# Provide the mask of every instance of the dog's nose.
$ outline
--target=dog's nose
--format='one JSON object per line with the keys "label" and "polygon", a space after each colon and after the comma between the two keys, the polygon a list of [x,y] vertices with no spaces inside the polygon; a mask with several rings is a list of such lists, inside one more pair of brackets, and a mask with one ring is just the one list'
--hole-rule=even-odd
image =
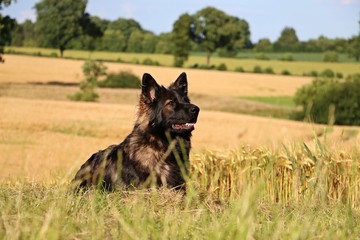
{"label": "dog's nose", "polygon": [[190,112],[194,114],[198,114],[200,110],[200,108],[194,105],[190,108]]}

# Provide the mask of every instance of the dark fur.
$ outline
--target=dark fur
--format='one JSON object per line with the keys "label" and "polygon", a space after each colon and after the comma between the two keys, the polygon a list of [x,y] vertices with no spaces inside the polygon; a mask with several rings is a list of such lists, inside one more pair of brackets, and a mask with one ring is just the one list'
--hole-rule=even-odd
{"label": "dark fur", "polygon": [[139,187],[148,187],[152,185],[160,186],[165,185],[170,188],[179,189],[185,189],[185,179],[188,169],[188,158],[191,145],[190,139],[192,130],[194,129],[193,124],[183,125],[186,123],[196,123],[198,115],[200,109],[195,105],[191,104],[188,95],[188,89],[187,78],[185,73],[180,74],[176,81],[167,88],[158,85],[153,77],[149,74],[145,73],[142,80],[142,91],[139,104],[138,117],[131,133],[127,136],[123,142],[117,145],[112,145],[105,149],[93,154],[81,167],[77,173],[73,181],[80,187],[88,187],[94,185],[99,186],[107,190],[113,190],[118,188]]}

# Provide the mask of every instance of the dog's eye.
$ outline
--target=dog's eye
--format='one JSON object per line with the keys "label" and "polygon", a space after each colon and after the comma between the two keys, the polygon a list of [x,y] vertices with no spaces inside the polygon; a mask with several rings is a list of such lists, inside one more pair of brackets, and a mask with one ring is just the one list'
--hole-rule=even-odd
{"label": "dog's eye", "polygon": [[176,105],[175,101],[171,100],[168,100],[166,104],[166,105],[172,107],[173,109]]}

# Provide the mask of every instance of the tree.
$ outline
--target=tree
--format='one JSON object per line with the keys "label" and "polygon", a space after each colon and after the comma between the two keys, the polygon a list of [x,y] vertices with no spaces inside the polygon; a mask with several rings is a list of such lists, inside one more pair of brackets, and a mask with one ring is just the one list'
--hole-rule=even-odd
{"label": "tree", "polygon": [[156,53],[169,54],[171,54],[174,47],[173,40],[172,42],[173,36],[172,38],[172,33],[163,33],[158,36],[158,39],[155,50]]}
{"label": "tree", "polygon": [[322,35],[318,37],[317,42],[318,49],[322,52],[326,51],[327,50],[331,50],[331,40],[325,36]]}
{"label": "tree", "polygon": [[76,1],[70,0],[43,0],[36,4],[35,7],[37,14],[37,27],[40,32],[43,46],[50,47],[57,47],[60,51],[60,56],[63,57],[63,53],[70,41],[75,38],[81,35],[83,30],[84,24],[87,21],[88,15],[84,13],[87,4],[87,0],[80,0]]}
{"label": "tree", "polygon": [[121,31],[127,39],[129,38],[131,34],[134,30],[138,30],[142,31],[144,30],[140,27],[142,26],[136,21],[137,20],[131,19],[120,18],[110,23],[109,22],[108,29],[112,29]]}
{"label": "tree", "polygon": [[144,36],[142,44],[142,52],[149,53],[154,53],[155,51],[156,46],[157,42],[157,36],[152,33],[145,33]]}
{"label": "tree", "polygon": [[355,58],[358,63],[360,59],[360,33],[358,36],[354,36],[349,40],[348,51],[348,55],[353,58]]}
{"label": "tree", "polygon": [[294,102],[298,105],[302,106],[303,110],[303,116],[308,117],[315,122],[320,123],[324,123],[344,125],[360,125],[360,109],[359,105],[360,101],[360,74],[355,74],[347,77],[346,81],[330,78],[319,78],[315,80],[310,84],[302,87],[297,91],[294,98]]}
{"label": "tree", "polygon": [[21,24],[17,24],[11,33],[11,45],[20,46],[36,47],[37,45],[37,36],[38,34],[36,33],[35,24],[30,20],[26,20],[25,22]]}
{"label": "tree", "polygon": [[229,16],[223,12],[213,7],[207,7],[197,12],[193,17],[193,21],[190,26],[191,33],[190,35],[195,42],[201,45],[201,47],[207,52],[207,65],[210,66],[210,57],[217,49],[221,49],[233,55],[238,51],[250,43],[250,32],[248,23],[244,20],[235,17]]}
{"label": "tree", "polygon": [[299,48],[299,42],[295,29],[290,27],[287,27],[283,29],[279,38],[278,39],[274,44],[274,46],[275,50],[279,51],[288,52],[293,52],[298,50]]}
{"label": "tree", "polygon": [[174,61],[174,66],[181,67],[188,58],[190,50],[191,50],[191,29],[193,21],[193,17],[188,14],[184,14],[179,17],[179,18],[173,25],[173,30],[172,41],[174,45],[173,49]]}
{"label": "tree", "polygon": [[263,38],[259,40],[257,44],[256,44],[254,48],[256,52],[270,52],[274,49],[273,48],[271,41],[267,38]]}
{"label": "tree", "polygon": [[[11,42],[11,32],[13,28],[14,28],[16,24],[15,20],[11,18],[8,16],[2,16],[0,13],[0,63],[4,62],[2,55],[4,52],[4,46],[9,43]],[[2,10],[3,6],[7,6],[11,4],[12,0],[0,0],[0,10]]]}
{"label": "tree", "polygon": [[127,51],[128,52],[132,52],[137,53],[142,52],[142,43],[144,38],[144,34],[139,30],[136,30],[132,32],[128,40]]}
{"label": "tree", "polygon": [[320,51],[318,47],[317,40],[315,39],[309,39],[308,41],[303,43],[301,51],[308,52],[321,52],[321,49]]}
{"label": "tree", "polygon": [[241,49],[249,47],[251,45],[250,38],[250,32],[248,23],[244,20],[237,18],[238,17],[227,16],[227,19],[225,25],[219,29],[220,36],[220,44],[217,48],[222,50],[223,55],[230,57],[236,56],[236,55]]}
{"label": "tree", "polygon": [[112,51],[117,52],[121,52],[125,50],[126,42],[124,34],[121,31],[109,29],[104,32],[104,36],[102,37],[101,42],[98,47],[98,50]]}
{"label": "tree", "polygon": [[80,20],[81,31],[80,36],[80,40],[82,45],[82,49],[90,50],[91,51],[95,50],[98,40],[103,36],[104,32],[102,28],[95,19],[90,16],[91,15],[87,13],[86,12]]}
{"label": "tree", "polygon": [[[132,19],[130,19],[120,18],[116,20],[109,23],[107,27],[107,30],[114,30],[119,31],[124,35],[125,39],[125,44],[124,48],[127,49],[128,47],[129,39],[132,33],[135,31],[143,32],[143,30],[138,22]],[[134,47],[129,47],[132,48]]]}

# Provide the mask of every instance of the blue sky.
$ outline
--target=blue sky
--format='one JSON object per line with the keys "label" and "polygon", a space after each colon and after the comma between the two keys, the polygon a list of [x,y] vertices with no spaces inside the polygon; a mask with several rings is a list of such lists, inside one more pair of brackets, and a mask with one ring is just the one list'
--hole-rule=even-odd
{"label": "blue sky", "polygon": [[[151,0],[88,0],[87,11],[92,15],[96,15],[105,19],[114,20],[120,17],[127,18],[132,18],[138,21],[143,28],[151,31],[157,34],[163,32],[171,32],[174,21],[182,14],[187,13],[192,14],[201,9],[208,6],[213,6],[229,14],[246,20],[250,26],[251,36],[252,42],[257,42],[258,39],[266,37],[273,41],[279,37],[280,33],[284,27],[294,27],[300,40],[306,40],[323,35],[332,38],[338,37],[347,38],[359,33],[360,7],[360,0],[299,0],[295,1],[287,0]],[[21,22],[28,18],[34,20],[36,17],[33,7],[38,0],[18,0],[9,7],[3,9],[3,13],[8,14]]]}

